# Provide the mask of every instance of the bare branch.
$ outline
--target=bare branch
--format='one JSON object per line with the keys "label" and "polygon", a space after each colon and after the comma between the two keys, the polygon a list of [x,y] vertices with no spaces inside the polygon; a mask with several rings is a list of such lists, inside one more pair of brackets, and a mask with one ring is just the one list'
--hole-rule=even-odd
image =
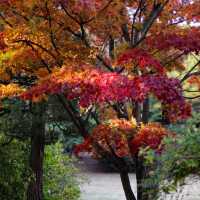
{"label": "bare branch", "polygon": [[148,18],[144,21],[142,30],[141,31],[141,35],[139,39],[139,40],[136,41],[134,45],[133,43],[133,47],[137,46],[139,43],[145,39],[147,33],[151,27],[154,22],[162,11],[165,6],[169,1],[170,0],[166,0],[163,4],[159,3],[154,5],[152,10]]}

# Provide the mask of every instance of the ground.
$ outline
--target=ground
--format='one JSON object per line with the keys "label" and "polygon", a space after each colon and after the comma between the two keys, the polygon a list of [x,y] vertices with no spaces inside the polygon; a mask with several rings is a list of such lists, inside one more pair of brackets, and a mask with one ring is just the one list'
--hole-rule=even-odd
{"label": "ground", "polygon": [[[82,193],[81,200],[125,200],[125,198],[124,194],[120,180],[119,174],[118,173],[114,173],[106,172],[96,161],[88,159],[84,159],[84,164],[82,161],[81,168],[82,174],[85,178],[84,177],[85,180],[81,186],[81,189]],[[164,195],[158,200],[200,200],[200,177],[192,175],[186,179],[186,184],[182,186],[177,189],[177,192],[174,192],[168,195]],[[131,173],[130,176],[131,183],[134,193],[136,192],[136,185],[135,174]]]}
{"label": "ground", "polygon": [[[122,188],[120,180],[119,174],[115,173],[105,173],[89,172],[85,172],[84,175],[89,179],[81,186],[82,192],[82,196],[81,200],[125,200],[125,197]],[[186,181],[186,185],[183,186],[179,188],[177,192],[173,192],[172,194],[168,195],[164,195],[159,199],[162,200],[200,200],[200,178],[193,176],[189,176]],[[135,178],[135,174],[130,174],[130,178],[133,190],[136,191]]]}

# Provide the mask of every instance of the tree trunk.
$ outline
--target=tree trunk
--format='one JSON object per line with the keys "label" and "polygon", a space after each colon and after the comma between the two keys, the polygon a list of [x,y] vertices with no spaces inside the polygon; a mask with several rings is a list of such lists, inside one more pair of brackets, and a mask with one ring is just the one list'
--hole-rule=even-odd
{"label": "tree trunk", "polygon": [[32,170],[33,174],[33,178],[30,182],[28,187],[27,196],[27,200],[42,200],[43,198],[43,161],[44,157],[45,137],[45,121],[44,116],[45,118],[44,112],[45,114],[45,108],[43,103],[36,105],[34,105],[34,112],[32,121],[31,134],[32,134],[31,139],[31,146],[30,163],[30,167]]}
{"label": "tree trunk", "polygon": [[144,162],[142,158],[139,158],[137,155],[135,160],[136,164],[136,172],[137,188],[137,200],[146,200],[150,199],[148,197],[148,191],[146,191],[150,188],[146,187],[145,188],[144,179],[148,176],[148,172],[147,167],[144,166]]}
{"label": "tree trunk", "polygon": [[142,118],[142,122],[144,123],[148,123],[149,117],[149,98],[146,98],[143,104]]}
{"label": "tree trunk", "polygon": [[136,200],[136,198],[133,192],[131,187],[129,178],[128,173],[129,172],[120,172],[120,176],[123,188],[126,198],[126,200]]}

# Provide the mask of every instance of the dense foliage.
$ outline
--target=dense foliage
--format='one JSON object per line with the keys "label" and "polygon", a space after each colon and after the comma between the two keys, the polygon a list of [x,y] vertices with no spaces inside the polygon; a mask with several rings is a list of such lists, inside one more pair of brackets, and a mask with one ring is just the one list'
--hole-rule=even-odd
{"label": "dense foliage", "polygon": [[70,158],[65,154],[63,154],[63,149],[61,144],[59,143],[54,144],[56,145],[51,145],[46,147],[45,153],[44,170],[44,196],[45,200],[64,200],[66,199],[75,200],[79,199],[80,195],[80,190],[79,186],[81,179],[80,175],[78,178],[78,171],[74,166],[73,162],[76,162]]}
{"label": "dense foliage", "polygon": [[24,199],[25,197],[26,189],[29,177],[30,178],[31,178],[31,174],[30,170],[28,166],[28,161],[27,157],[28,151],[27,146],[25,143],[16,141],[17,140],[11,141],[7,144],[4,144],[8,141],[7,140],[3,134],[0,134],[0,169],[1,173],[0,178],[0,199],[4,200],[8,200],[12,199],[15,200]]}
{"label": "dense foliage", "polygon": [[[30,166],[36,179],[29,186],[28,194],[38,200],[42,200],[42,189],[44,150],[47,143],[46,136],[46,126],[51,127],[54,121],[48,121],[46,115],[53,117],[53,113],[49,111],[49,98],[54,97],[62,105],[67,115],[66,124],[70,119],[77,133],[85,139],[76,151],[85,150],[90,151],[95,149],[96,157],[104,157],[115,162],[118,167],[127,200],[135,200],[129,181],[125,160],[127,156],[136,162],[137,194],[137,200],[148,200],[141,183],[145,177],[149,176],[142,155],[138,152],[142,148],[151,148],[160,153],[163,148],[163,139],[167,136],[175,137],[162,124],[172,123],[183,121],[191,116],[191,102],[186,99],[199,99],[199,75],[200,31],[195,25],[199,23],[199,13],[200,7],[199,0],[186,1],[174,0],[160,0],[156,1],[142,0],[135,1],[129,0],[76,0],[2,0],[0,4],[1,32],[0,37],[1,59],[0,78],[0,97],[2,101],[2,115],[6,113],[6,98],[12,98],[19,102],[24,101],[28,108],[25,112],[31,112],[29,137],[31,142]],[[152,122],[148,124],[151,108],[149,103],[153,97],[158,102],[161,115],[160,124]],[[183,60],[187,55],[192,55],[196,59],[196,63],[190,68],[183,64]],[[195,95],[190,91],[195,87]],[[60,124],[56,119],[57,128]],[[18,105],[19,110],[22,105]],[[109,112],[105,112],[108,108]]]}
{"label": "dense foliage", "polygon": [[[5,136],[1,135],[0,142],[0,168],[1,172],[0,181],[0,198],[3,200],[19,200],[26,199],[26,190],[30,179],[34,178],[28,164],[29,160],[28,157],[29,153],[28,142],[20,142],[15,139],[7,143]],[[78,173],[77,169],[73,166],[73,160],[63,153],[62,144],[58,143],[54,145],[47,146],[45,151],[44,170],[44,200],[62,200],[66,199],[75,200],[79,199],[80,193],[79,185],[81,178],[76,175]]]}
{"label": "dense foliage", "polygon": [[144,155],[147,163],[147,165],[154,163],[155,167],[154,169],[151,169],[151,177],[145,180],[143,184],[160,184],[160,192],[162,191],[167,192],[171,192],[175,190],[178,184],[183,184],[186,177],[191,174],[195,174],[199,175],[200,169],[199,148],[200,134],[199,126],[200,120],[200,116],[198,113],[194,113],[192,118],[183,124],[175,125],[171,125],[169,128],[177,133],[176,137],[170,138],[171,137],[166,138],[163,142],[164,148],[161,154],[158,155],[154,150],[147,149],[143,149],[141,153]]}

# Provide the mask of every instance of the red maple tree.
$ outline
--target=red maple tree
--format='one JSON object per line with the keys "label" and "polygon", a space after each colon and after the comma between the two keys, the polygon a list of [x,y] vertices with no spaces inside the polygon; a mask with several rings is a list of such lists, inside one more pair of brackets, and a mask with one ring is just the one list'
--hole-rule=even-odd
{"label": "red maple tree", "polygon": [[[163,123],[187,119],[191,114],[191,106],[185,97],[183,85],[188,79],[191,84],[199,85],[199,61],[190,69],[183,67],[183,59],[188,55],[198,56],[200,49],[200,29],[191,25],[197,25],[200,19],[199,15],[200,5],[198,0],[189,1],[173,0],[160,0],[156,1],[142,0],[135,1],[127,0],[44,0],[2,0],[0,4],[0,17],[3,23],[3,27],[0,36],[0,50],[6,55],[2,62],[0,73],[1,80],[0,93],[1,98],[17,96],[24,100],[36,102],[46,100],[49,95],[56,95],[71,118],[78,131],[86,140],[76,148],[76,153],[85,150],[91,152],[98,157],[105,157],[112,160],[118,167],[127,200],[136,200],[135,196],[131,189],[126,166],[123,158],[127,156],[136,158],[137,187],[137,200],[148,200],[141,182],[145,177],[143,167],[143,158],[138,156],[139,147],[148,147],[161,151],[162,138],[171,134],[161,124],[153,123],[147,123],[149,119],[149,100],[153,97],[160,101],[163,118]],[[87,124],[92,117],[96,122],[96,127],[90,134],[87,128]],[[92,113],[95,109],[99,110],[100,114],[109,120],[96,119]],[[102,107],[111,108],[112,113],[107,116],[101,111]],[[41,187],[39,185],[38,194],[37,200],[42,200]],[[31,81],[20,82],[21,75]],[[84,117],[80,111],[84,109],[89,110]],[[77,101],[76,109],[71,103],[72,99]],[[180,74],[176,77],[172,76],[172,71]],[[188,96],[193,99],[200,95]],[[114,115],[118,119],[111,119]],[[136,122],[130,122],[134,118]],[[8,87],[9,91],[5,92]]]}

